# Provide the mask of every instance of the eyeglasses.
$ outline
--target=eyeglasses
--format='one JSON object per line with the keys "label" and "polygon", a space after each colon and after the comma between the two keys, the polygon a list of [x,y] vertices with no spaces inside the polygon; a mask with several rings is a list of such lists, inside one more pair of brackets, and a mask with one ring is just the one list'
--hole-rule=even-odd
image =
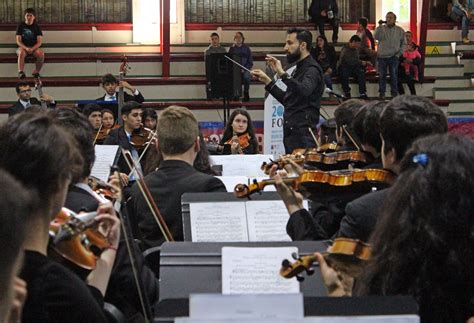
{"label": "eyeglasses", "polygon": [[30,89],[28,90],[23,90],[19,92],[21,94],[25,94],[30,93],[33,91]]}

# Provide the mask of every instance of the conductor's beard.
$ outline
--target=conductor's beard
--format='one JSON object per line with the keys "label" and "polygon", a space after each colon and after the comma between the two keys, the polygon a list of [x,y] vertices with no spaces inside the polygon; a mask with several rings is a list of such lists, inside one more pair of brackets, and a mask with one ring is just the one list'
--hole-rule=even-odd
{"label": "conductor's beard", "polygon": [[301,52],[299,48],[299,46],[294,53],[289,53],[285,56],[287,56],[287,60],[288,64],[292,64],[300,60],[301,56]]}

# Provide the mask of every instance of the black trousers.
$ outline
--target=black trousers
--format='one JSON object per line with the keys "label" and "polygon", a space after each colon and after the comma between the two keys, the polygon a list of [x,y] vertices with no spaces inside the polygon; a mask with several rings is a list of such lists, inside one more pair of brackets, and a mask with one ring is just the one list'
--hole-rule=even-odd
{"label": "black trousers", "polygon": [[[286,154],[291,154],[295,149],[300,148],[312,148],[316,147],[316,144],[308,129],[308,126],[294,127],[284,126],[283,130],[284,134],[283,140]],[[316,134],[317,132],[316,128],[312,126],[313,133]]]}
{"label": "black trousers", "polygon": [[332,40],[333,42],[337,42],[338,38],[339,21],[338,17],[334,17],[333,19],[329,19],[323,16],[319,16],[314,19],[315,23],[315,29],[319,29],[319,32],[321,36],[325,36],[324,27],[325,23],[327,23],[332,26],[333,31]]}

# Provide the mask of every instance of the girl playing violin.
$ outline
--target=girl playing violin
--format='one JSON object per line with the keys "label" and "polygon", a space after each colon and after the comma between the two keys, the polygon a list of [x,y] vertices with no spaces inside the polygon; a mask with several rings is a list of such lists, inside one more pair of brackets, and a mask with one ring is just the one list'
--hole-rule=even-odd
{"label": "girl playing violin", "polygon": [[102,119],[103,129],[104,127],[107,131],[107,135],[110,131],[110,130],[115,129],[119,127],[116,123],[116,121],[113,112],[109,109],[102,109]]}
{"label": "girl playing violin", "polygon": [[143,111],[142,115],[142,119],[144,123],[144,127],[153,131],[157,130],[156,129],[157,121],[157,114],[155,110],[151,108],[145,108]]}
{"label": "girl playing violin", "polygon": [[[417,140],[401,161],[399,179],[391,189],[392,193],[386,202],[371,239],[372,247],[372,256],[355,286],[354,294],[358,296],[375,295],[387,296],[396,295],[410,295],[419,303],[421,322],[465,322],[474,315],[472,304],[474,293],[473,283],[474,233],[474,185],[472,179],[474,175],[472,164],[474,157],[474,141],[465,137],[445,134],[427,137]],[[350,280],[344,279],[318,255],[323,280],[331,294],[335,296],[348,296],[352,291]]]}
{"label": "girl playing violin", "polygon": [[222,154],[257,154],[259,150],[252,123],[249,113],[245,110],[241,109],[236,109],[230,116],[229,122],[227,124],[222,139],[220,143]]}

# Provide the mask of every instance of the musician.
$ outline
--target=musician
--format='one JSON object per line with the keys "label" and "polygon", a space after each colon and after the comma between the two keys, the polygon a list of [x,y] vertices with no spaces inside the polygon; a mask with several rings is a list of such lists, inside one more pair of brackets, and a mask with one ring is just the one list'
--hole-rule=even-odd
{"label": "musician", "polygon": [[155,131],[157,123],[157,115],[156,110],[155,110],[152,108],[146,108],[143,110],[142,119],[144,122],[144,126],[149,129]]}
{"label": "musician", "polygon": [[22,315],[22,322],[106,322],[102,304],[115,256],[120,234],[119,221],[110,203],[99,207],[95,220],[103,229],[111,247],[102,253],[95,269],[88,275],[88,286],[69,270],[46,256],[49,242],[49,225],[63,206],[70,180],[78,169],[81,169],[83,161],[75,147],[76,143],[69,133],[60,127],[53,118],[50,111],[32,111],[23,113],[10,119],[0,129],[0,166],[9,172],[33,193],[32,210],[25,221],[28,238],[25,243],[24,265],[20,276],[27,282],[28,294]]}
{"label": "musician", "polygon": [[2,197],[0,200],[0,244],[2,248],[0,255],[0,322],[9,322],[22,321],[17,315],[21,313],[21,309],[14,308],[13,303],[15,296],[15,286],[20,278],[17,278],[22,266],[23,245],[25,237],[26,225],[25,225],[28,215],[31,211],[31,197],[23,186],[8,173],[0,168],[0,194]]}
{"label": "musician", "polygon": [[[341,146],[339,150],[344,151],[352,151],[357,150],[356,146],[348,135],[348,131],[350,135],[352,131],[351,127],[351,123],[357,113],[365,103],[364,101],[357,99],[351,99],[341,103],[335,111],[334,114],[336,125],[336,139],[339,145]],[[346,131],[342,128],[345,127]]]}
{"label": "musician", "polygon": [[[124,125],[119,128],[111,130],[108,136],[104,142],[104,145],[118,145],[122,148],[129,151],[134,159],[138,162],[139,156],[139,152],[134,147],[131,142],[133,132],[140,130],[142,123],[142,114],[143,110],[140,104],[134,101],[129,101],[123,105],[121,112],[121,117]],[[125,185],[129,188],[133,185],[137,178],[135,174],[130,174],[130,169],[121,153],[117,164],[122,172],[121,177]],[[142,172],[142,164],[138,163],[138,170],[134,170]],[[124,191],[126,196],[129,190]]]}
{"label": "musician", "polygon": [[[193,168],[193,163],[201,147],[199,139],[199,132],[198,123],[191,111],[184,107],[172,106],[161,112],[157,127],[157,147],[163,157],[158,170],[146,176],[145,180],[157,205],[175,240],[183,241],[183,230],[181,208],[181,197],[183,193],[200,192],[226,192],[224,184],[217,178],[200,172]],[[139,228],[142,234],[145,247],[160,246],[165,240],[154,218],[137,185],[132,188],[132,198],[129,202],[132,217],[139,219]]]}
{"label": "musician", "polygon": [[[219,144],[222,154],[257,154],[259,150],[258,144],[253,127],[253,125],[249,114],[246,110],[240,109],[235,109],[231,115],[227,124],[222,138]],[[239,142],[239,138],[244,138],[243,142],[249,146],[242,148]]]}
{"label": "musician", "polygon": [[[66,130],[73,136],[77,143],[77,147],[84,160],[82,171],[73,178],[66,197],[65,207],[75,212],[83,211],[88,212],[96,210],[100,204],[107,201],[91,189],[88,184],[88,180],[95,160],[94,146],[92,142],[93,135],[95,134],[93,130],[85,117],[76,111],[67,109],[59,109],[56,114],[60,124]],[[114,305],[121,310],[126,317],[130,318],[138,313],[142,310],[137,291],[131,266],[131,262],[124,239],[122,237],[117,248],[117,255],[105,296],[105,301]],[[145,291],[152,305],[158,301],[158,281],[154,274],[146,264],[142,254],[139,249],[134,239],[129,240],[135,250],[134,254],[136,258],[138,272],[145,288]],[[124,294],[123,290],[128,290]],[[111,184],[117,184],[112,181]]]}
{"label": "musician", "polygon": [[[416,139],[433,134],[447,132],[447,120],[442,110],[427,98],[415,96],[399,96],[387,104],[380,118],[380,135],[382,140],[381,153],[384,168],[398,174],[400,169],[400,162],[409,147]],[[385,189],[367,194],[347,204],[345,210],[345,214],[341,219],[339,231],[333,236],[352,238],[367,241],[372,232],[378,217],[380,208],[384,201],[390,194],[390,189]],[[277,189],[285,203],[290,216],[287,226],[287,232],[293,240],[316,240],[329,238],[320,223],[324,218],[332,215],[326,213],[323,219],[312,217],[309,212],[302,207],[302,195],[295,192],[282,182],[280,177],[276,174]]]}
{"label": "musician", "polygon": [[39,101],[36,97],[31,97],[32,90],[29,84],[25,82],[18,82],[15,87],[16,93],[17,93],[18,101],[13,105],[9,109],[9,116],[12,116],[25,110],[29,108],[33,105],[41,106],[41,100],[47,103],[48,107],[53,108],[57,105],[53,97],[47,94],[43,93]]}
{"label": "musician", "polygon": [[102,107],[97,104],[93,103],[89,104],[87,104],[84,108],[83,113],[86,117],[96,133],[101,128],[102,122]]}
{"label": "musician", "polygon": [[271,93],[277,100],[283,104],[285,108],[284,117],[284,136],[283,141],[287,155],[297,148],[309,148],[317,146],[307,128],[312,128],[314,133],[319,120],[320,101],[324,90],[324,81],[322,69],[310,55],[312,40],[312,35],[308,30],[295,28],[291,28],[287,31],[286,44],[284,48],[287,58],[289,64],[296,64],[296,70],[290,76],[283,68],[281,62],[268,54],[266,60],[287,87],[286,91],[281,90],[272,79],[259,69],[252,70],[252,74],[260,81],[265,84],[265,89]]}
{"label": "musician", "polygon": [[366,165],[364,169],[382,169],[383,167],[380,153],[382,144],[380,136],[380,116],[387,102],[383,101],[370,101],[362,107],[360,109],[355,115],[351,124],[351,128],[356,138],[358,139],[362,146],[362,150],[370,155],[373,159],[370,164]]}
{"label": "musician", "polygon": [[97,101],[109,101],[114,102],[112,101],[118,102],[118,87],[123,87],[129,90],[133,94],[131,95],[124,91],[124,102],[133,101],[140,103],[143,103],[145,100],[142,94],[136,88],[131,85],[127,81],[123,81],[119,82],[116,77],[111,74],[107,74],[102,77],[101,82],[102,86],[105,91],[105,95],[97,99]]}
{"label": "musician", "polygon": [[[407,295],[414,297],[418,303],[421,322],[466,322],[474,316],[473,300],[474,296],[472,263],[474,239],[472,232],[473,228],[474,190],[472,161],[474,157],[474,142],[466,137],[445,134],[431,136],[417,140],[401,161],[399,179],[391,189],[390,199],[386,200],[371,238],[372,255],[357,282],[354,292],[356,296],[378,295],[382,296]],[[318,258],[324,282],[331,288],[332,294],[347,295],[352,291],[349,284],[347,290],[340,290],[343,283],[336,271],[329,266],[320,254]]]}
{"label": "musician", "polygon": [[35,65],[35,69],[33,72],[33,76],[38,79],[41,75],[39,74],[44,62],[44,53],[40,48],[42,44],[42,39],[43,35],[41,29],[36,21],[36,15],[35,10],[31,8],[27,8],[24,12],[24,17],[25,21],[18,26],[16,32],[16,42],[19,47],[17,51],[18,59],[18,78],[23,80],[26,76],[24,72],[25,57],[32,56],[36,58]]}

